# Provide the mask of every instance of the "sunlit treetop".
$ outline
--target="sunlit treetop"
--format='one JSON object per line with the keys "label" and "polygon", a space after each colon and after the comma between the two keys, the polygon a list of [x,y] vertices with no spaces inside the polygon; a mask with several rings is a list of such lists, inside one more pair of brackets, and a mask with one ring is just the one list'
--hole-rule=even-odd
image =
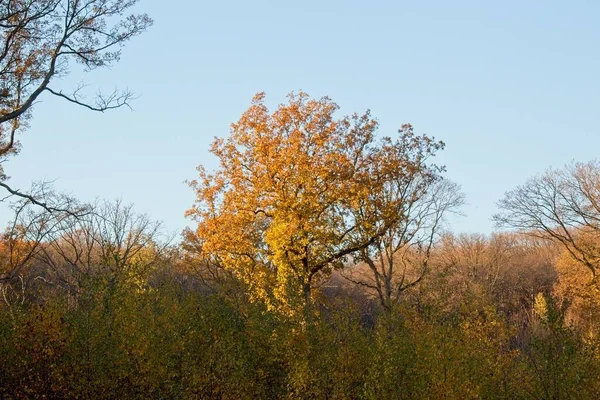
{"label": "sunlit treetop", "polygon": [[212,173],[200,166],[198,179],[190,183],[197,195],[196,203],[186,214],[198,222],[197,231],[188,234],[188,243],[193,243],[207,261],[233,271],[248,284],[254,297],[262,299],[275,306],[293,307],[297,304],[310,302],[311,288],[333,268],[341,268],[352,254],[369,246],[400,218],[398,205],[372,195],[384,191],[392,180],[414,168],[424,168],[419,162],[444,145],[429,138],[415,136],[409,126],[404,127],[397,139],[385,138],[376,142],[377,121],[368,113],[337,117],[338,105],[328,98],[313,99],[303,92],[289,94],[287,104],[281,104],[273,113],[266,108],[264,92],[255,96],[250,107],[231,128],[230,136],[225,139],[216,138],[210,151],[219,158],[219,167]]}

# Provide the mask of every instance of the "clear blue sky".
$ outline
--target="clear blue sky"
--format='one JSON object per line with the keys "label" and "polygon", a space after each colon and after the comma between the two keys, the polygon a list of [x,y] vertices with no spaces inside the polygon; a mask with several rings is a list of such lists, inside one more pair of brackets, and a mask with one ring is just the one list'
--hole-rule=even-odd
{"label": "clear blue sky", "polygon": [[227,136],[230,126],[248,106],[253,93],[266,90],[271,105],[283,102],[288,91],[303,89],[316,98],[327,94],[340,105],[343,114],[370,108],[381,124],[380,134],[393,134],[401,124],[411,122],[417,131],[444,140],[448,145],[439,161],[447,166],[449,178],[461,185],[467,197],[466,216],[452,222],[453,230],[488,233],[494,228],[490,218],[504,192],[550,166],[560,166],[572,159],[586,161],[600,156],[600,3],[595,1],[301,1],[180,1],[142,0],[138,8],[151,14],[156,25],[126,46],[121,62],[110,70],[68,77],[60,86],[66,88],[83,80],[95,88],[128,87],[142,96],[133,104],[134,109],[95,114],[48,96],[35,106],[31,128],[21,138],[24,150],[5,166],[14,187],[25,188],[36,179],[56,180],[56,187],[86,200],[121,197],[178,232],[188,223],[182,215],[195,198],[183,181],[196,177],[196,165],[215,166],[208,149],[214,136]]}

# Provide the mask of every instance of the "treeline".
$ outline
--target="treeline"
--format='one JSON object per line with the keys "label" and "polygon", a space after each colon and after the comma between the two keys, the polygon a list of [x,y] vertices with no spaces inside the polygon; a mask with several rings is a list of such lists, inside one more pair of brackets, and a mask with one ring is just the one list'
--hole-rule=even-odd
{"label": "treeline", "polygon": [[[563,274],[563,250],[551,243],[514,234],[442,236],[433,248],[428,274],[420,283],[404,291],[391,309],[382,307],[375,290],[354,283],[337,271],[315,291],[312,303],[299,314],[288,315],[250,298],[248,287],[231,272],[212,266],[174,245],[167,245],[158,225],[117,201],[91,207],[72,207],[78,214],[43,211],[22,202],[15,204],[15,220],[1,237],[2,299],[0,310],[0,388],[3,398],[341,398],[353,399],[408,398],[594,398],[600,393],[597,319],[592,317],[589,300],[585,307],[578,306],[569,278]],[[351,267],[353,279],[368,277],[368,266],[362,264]]]}

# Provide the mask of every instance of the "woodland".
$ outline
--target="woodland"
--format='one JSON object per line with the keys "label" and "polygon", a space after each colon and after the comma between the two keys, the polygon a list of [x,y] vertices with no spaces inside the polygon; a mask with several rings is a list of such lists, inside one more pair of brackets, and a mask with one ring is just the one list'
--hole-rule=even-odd
{"label": "woodland", "polygon": [[92,100],[82,95],[83,86],[66,93],[52,85],[77,64],[88,72],[117,63],[124,44],[153,25],[149,15],[130,13],[137,0],[10,0],[0,3],[0,200],[11,220],[0,232],[0,397],[8,399],[196,399],[592,399],[600,397],[600,161],[582,161],[542,171],[500,198],[494,220],[499,231],[489,235],[452,233],[447,218],[460,213],[465,200],[459,185],[446,178],[446,167],[435,162],[445,143],[404,123],[397,132],[382,132],[370,111],[343,116],[334,100],[293,91],[275,110],[267,107],[265,93],[258,93],[227,134],[215,139],[210,150],[219,162],[215,170],[199,165],[196,179],[188,183],[197,200],[185,212],[191,227],[178,235],[168,235],[161,223],[120,200],[83,203],[42,181],[25,190],[13,187],[3,169],[20,151],[19,137],[34,120],[34,108],[40,98],[51,98],[67,107],[84,107],[95,113],[128,106],[136,96],[127,90],[100,94]]}

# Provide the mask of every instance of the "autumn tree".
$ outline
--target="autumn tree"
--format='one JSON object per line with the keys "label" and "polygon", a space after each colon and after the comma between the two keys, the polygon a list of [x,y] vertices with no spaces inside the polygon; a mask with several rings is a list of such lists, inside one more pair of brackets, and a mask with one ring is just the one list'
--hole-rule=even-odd
{"label": "autumn tree", "polygon": [[86,99],[83,85],[66,92],[52,84],[59,78],[68,75],[73,63],[78,63],[87,71],[110,66],[119,60],[122,46],[131,38],[146,30],[153,21],[145,14],[124,15],[139,0],[7,0],[0,3],[0,186],[11,194],[25,198],[50,210],[52,207],[7,185],[2,165],[7,159],[18,152],[19,146],[16,135],[24,130],[32,114],[33,105],[45,95],[51,95],[91,110],[100,112],[128,105],[134,94],[127,90],[97,95],[95,99]]}
{"label": "autumn tree", "polygon": [[371,194],[385,184],[390,174],[373,174],[374,168],[389,169],[385,146],[394,146],[389,138],[377,143],[374,135],[378,125],[369,113],[335,118],[338,106],[327,97],[317,100],[302,92],[289,95],[289,103],[280,105],[272,114],[266,107],[264,93],[256,95],[251,106],[232,127],[228,139],[215,139],[211,151],[220,160],[219,168],[212,174],[200,165],[200,178],[191,184],[197,194],[197,203],[186,214],[199,222],[196,231],[188,234],[188,242],[195,242],[199,252],[212,263],[233,271],[248,284],[255,297],[287,303],[310,303],[311,289],[334,268],[342,268],[353,254],[372,245],[399,216],[393,207],[371,207],[369,213],[358,212],[372,201]]}
{"label": "autumn tree", "polygon": [[561,169],[549,169],[543,174],[530,179],[526,183],[507,193],[499,203],[501,211],[493,217],[499,226],[513,228],[525,234],[553,241],[562,245],[572,258],[586,267],[594,281],[600,271],[600,163],[592,161],[587,163],[572,163]]}
{"label": "autumn tree", "polygon": [[360,183],[365,177],[359,176],[365,172],[363,150],[372,140],[377,124],[368,114],[335,120],[334,114],[339,107],[329,99],[313,100],[303,93],[289,96],[289,104],[280,106],[272,115],[264,103],[264,94],[255,95],[252,105],[232,127],[229,139],[215,139],[211,151],[220,159],[220,168],[212,175],[199,166],[200,179],[191,183],[197,194],[197,203],[187,214],[198,221],[197,236],[202,241],[201,252],[214,263],[235,271],[251,288],[254,295],[267,299],[272,295],[281,300],[302,292],[308,302],[313,282],[322,272],[354,251],[359,244],[353,243],[351,234],[357,222],[349,220],[348,210],[352,202],[362,195]]}
{"label": "autumn tree", "polygon": [[[600,286],[591,281],[589,271],[583,264],[575,259],[566,249],[560,256],[556,263],[556,267],[558,279],[554,287],[554,293],[561,303],[568,305],[565,316],[568,322],[573,326],[588,340],[593,339],[597,341],[598,334],[600,331],[600,326],[598,323],[600,315]],[[597,240],[597,238],[590,238],[580,236],[580,241],[590,240]],[[598,246],[598,242],[593,245]]]}

